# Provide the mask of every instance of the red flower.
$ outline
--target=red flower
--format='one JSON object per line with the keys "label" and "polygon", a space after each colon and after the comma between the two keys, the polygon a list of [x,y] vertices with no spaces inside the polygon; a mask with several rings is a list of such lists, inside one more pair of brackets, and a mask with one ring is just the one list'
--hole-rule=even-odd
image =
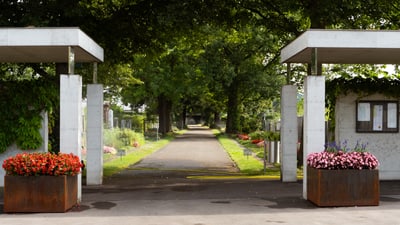
{"label": "red flower", "polygon": [[237,135],[239,139],[244,140],[248,140],[251,138],[246,134],[239,134]]}
{"label": "red flower", "polygon": [[2,167],[6,170],[7,175],[32,176],[48,175],[50,176],[69,175],[73,176],[79,174],[83,165],[82,165],[81,161],[77,155],[71,154],[60,153],[56,154],[50,153],[22,153],[4,160]]}
{"label": "red flower", "polygon": [[250,141],[254,144],[257,144],[264,141],[265,140],[259,139],[254,140]]}

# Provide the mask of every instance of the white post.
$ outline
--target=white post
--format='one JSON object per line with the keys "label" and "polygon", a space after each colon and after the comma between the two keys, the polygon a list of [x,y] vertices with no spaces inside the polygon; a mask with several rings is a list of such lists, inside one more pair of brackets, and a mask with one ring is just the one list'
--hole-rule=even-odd
{"label": "white post", "polygon": [[87,123],[87,176],[86,180],[88,185],[101,185],[103,176],[103,86],[100,84],[89,84],[87,87],[87,116],[88,114]]}
{"label": "white post", "polygon": [[324,150],[325,138],[325,76],[306,76],[304,83],[304,119],[303,156],[303,195],[304,199],[307,199],[307,164],[306,159],[308,154],[315,152],[320,152]]}
{"label": "white post", "polygon": [[297,181],[297,146],[298,138],[297,115],[297,87],[293,85],[286,85],[282,87],[281,96],[281,133],[280,137],[281,141],[282,161],[281,165],[282,175],[282,182],[293,182]]}
{"label": "white post", "polygon": [[[81,144],[82,122],[81,100],[82,96],[82,81],[81,76],[77,75],[61,75],[60,78],[60,152],[65,153],[72,153],[76,155],[81,159]],[[79,173],[78,178],[78,201],[81,202],[81,176]]]}
{"label": "white post", "polygon": [[268,154],[270,164],[271,163],[275,163],[275,141],[268,141],[269,149]]}

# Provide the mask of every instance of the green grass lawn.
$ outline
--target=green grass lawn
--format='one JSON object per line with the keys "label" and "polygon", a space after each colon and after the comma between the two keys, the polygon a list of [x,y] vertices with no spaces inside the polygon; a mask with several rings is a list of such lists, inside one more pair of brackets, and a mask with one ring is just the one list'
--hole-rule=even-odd
{"label": "green grass lawn", "polygon": [[[267,163],[266,169],[264,174],[264,165],[263,161],[264,153],[264,148],[251,143],[250,141],[240,141],[240,143],[234,139],[224,134],[220,134],[218,130],[213,130],[219,141],[229,155],[236,164],[242,174],[250,176],[263,175],[259,177],[265,177],[280,178],[280,164],[273,164]],[[252,151],[255,154],[252,156],[248,156],[244,154],[244,148]],[[297,170],[297,174],[298,178],[302,178],[302,170],[301,168]]]}
{"label": "green grass lawn", "polygon": [[103,164],[103,176],[106,177],[110,176],[129,167],[129,166],[138,162],[145,157],[151,154],[160,149],[169,143],[173,138],[172,136],[168,136],[157,141],[146,141],[146,144],[137,149],[130,151],[127,152],[126,156],[118,157]]}
{"label": "green grass lawn", "polygon": [[227,152],[236,164],[240,171],[244,175],[262,175],[275,176],[279,177],[280,173],[279,167],[268,165],[264,175],[264,163],[259,159],[252,156],[248,156],[244,154],[244,150],[243,146],[239,145],[235,140],[226,135],[218,134],[217,137],[219,141],[223,147]]}

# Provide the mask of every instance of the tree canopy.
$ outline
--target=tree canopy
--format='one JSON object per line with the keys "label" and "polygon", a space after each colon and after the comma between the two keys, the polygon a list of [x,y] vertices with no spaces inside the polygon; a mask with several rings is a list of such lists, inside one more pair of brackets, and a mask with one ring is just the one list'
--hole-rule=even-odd
{"label": "tree canopy", "polygon": [[[259,115],[273,107],[274,103],[279,97],[280,86],[287,81],[298,83],[305,69],[301,66],[293,66],[292,80],[286,77],[285,70],[278,62],[280,49],[308,28],[371,29],[398,29],[400,20],[400,1],[372,0],[367,1],[361,0],[318,1],[310,0],[293,1],[289,0],[272,0],[268,1],[256,0],[243,1],[235,0],[163,0],[82,0],[78,1],[60,0],[37,1],[33,0],[0,1],[0,26],[7,27],[78,26],[105,49],[105,62],[99,66],[99,81],[105,85],[109,100],[117,98],[134,108],[145,105],[149,114],[159,114],[160,130],[164,133],[171,131],[172,122],[179,121],[182,126],[187,113],[200,113],[209,125],[226,116],[227,131],[231,133],[257,129],[257,119]],[[32,69],[33,73],[42,76],[54,72],[53,65],[23,65]],[[84,65],[79,68],[87,83],[91,82],[90,67]],[[0,75],[3,80],[8,76],[3,73]],[[7,70],[10,65],[2,65]]]}

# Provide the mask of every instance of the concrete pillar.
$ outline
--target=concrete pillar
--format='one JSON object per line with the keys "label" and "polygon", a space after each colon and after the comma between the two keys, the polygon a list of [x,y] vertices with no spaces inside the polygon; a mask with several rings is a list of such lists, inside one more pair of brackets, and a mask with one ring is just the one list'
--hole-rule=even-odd
{"label": "concrete pillar", "polygon": [[304,120],[303,151],[303,170],[304,174],[303,179],[303,195],[304,199],[307,199],[307,164],[306,159],[308,154],[315,152],[320,152],[324,150],[325,138],[325,76],[306,76],[304,83]]}
{"label": "concrete pillar", "polygon": [[281,145],[280,141],[275,141],[276,145],[275,143],[275,150],[274,148],[275,154],[275,162],[277,163],[281,163]]}
{"label": "concrete pillar", "polygon": [[87,153],[87,176],[86,180],[88,185],[102,185],[103,169],[103,86],[100,84],[89,84],[87,87]]}
{"label": "concrete pillar", "polygon": [[42,112],[41,114],[42,118],[41,133],[40,131],[43,142],[41,149],[43,149],[44,152],[48,152],[49,141],[48,136],[49,138],[48,118],[48,113],[46,112]]}
{"label": "concrete pillar", "polygon": [[268,141],[267,144],[268,142],[268,153],[269,163],[275,163],[275,146],[276,142],[272,141]]}
{"label": "concrete pillar", "polygon": [[[60,152],[65,153],[72,153],[76,155],[81,159],[81,143],[82,121],[81,110],[82,88],[82,81],[81,76],[77,75],[61,75],[60,78]],[[79,173],[78,178],[78,201],[81,202],[81,176]]]}
{"label": "concrete pillar", "polygon": [[297,181],[297,147],[298,137],[297,114],[297,87],[293,85],[286,85],[282,87],[281,94],[281,143],[282,159],[281,168],[281,178],[283,182],[293,182]]}

